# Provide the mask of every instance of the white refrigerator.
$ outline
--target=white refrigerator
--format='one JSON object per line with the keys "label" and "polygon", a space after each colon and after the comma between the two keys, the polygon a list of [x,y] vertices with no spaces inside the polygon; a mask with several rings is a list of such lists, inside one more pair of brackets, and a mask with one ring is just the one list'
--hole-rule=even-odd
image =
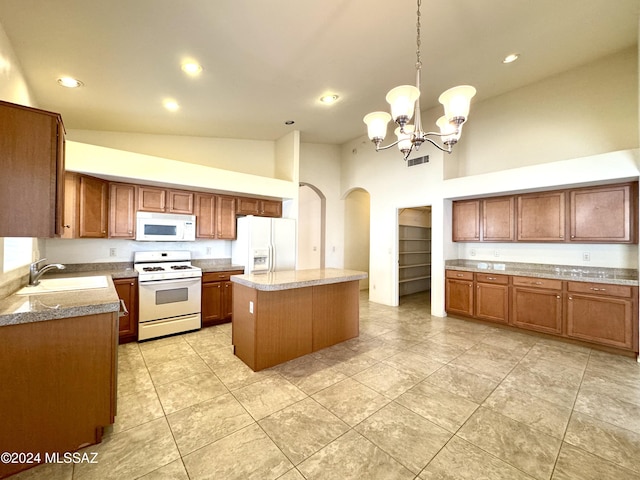
{"label": "white refrigerator", "polygon": [[294,219],[247,216],[237,218],[237,239],[232,242],[232,263],[238,265],[245,265],[245,274],[254,273],[264,273],[278,271],[295,270],[296,262],[296,223]]}

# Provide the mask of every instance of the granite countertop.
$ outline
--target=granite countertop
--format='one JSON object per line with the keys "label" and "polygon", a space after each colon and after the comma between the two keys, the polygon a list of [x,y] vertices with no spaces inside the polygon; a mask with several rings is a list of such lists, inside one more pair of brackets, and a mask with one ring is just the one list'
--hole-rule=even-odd
{"label": "granite countertop", "polygon": [[118,296],[110,276],[106,274],[107,282],[107,287],[64,291],[26,295],[13,294],[0,300],[0,327],[4,326],[97,314],[118,312],[120,307]]}
{"label": "granite countertop", "polygon": [[[42,277],[44,278],[94,276],[106,276],[108,280],[108,287],[104,288],[65,291],[27,295],[12,294],[0,300],[0,326],[12,325],[32,322],[119,311],[120,304],[112,279],[130,278],[138,276],[131,262],[115,262],[107,263],[65,264],[65,271],[56,270]],[[191,262],[202,269],[204,273],[234,270],[244,270],[244,266],[232,265],[227,259],[196,259]]]}
{"label": "granite countertop", "polygon": [[486,273],[500,274],[575,281],[638,286],[638,271],[634,269],[556,265],[510,262],[491,262],[463,259],[458,260],[446,260],[445,269]]}
{"label": "granite countertop", "polygon": [[361,271],[337,269],[312,269],[308,270],[301,270],[274,272],[259,274],[232,275],[231,281],[257,290],[268,291],[274,291],[292,289],[320,285],[339,283],[359,280],[367,278],[367,273]]}

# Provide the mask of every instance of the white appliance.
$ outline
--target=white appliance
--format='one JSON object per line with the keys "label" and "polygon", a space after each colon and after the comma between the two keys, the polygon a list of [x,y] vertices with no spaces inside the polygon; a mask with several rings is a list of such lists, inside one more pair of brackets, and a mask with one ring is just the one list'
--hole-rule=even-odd
{"label": "white appliance", "polygon": [[201,328],[201,284],[202,270],[190,264],[191,253],[187,251],[154,251],[152,252],[134,252],[134,268],[138,273],[139,317],[138,340],[144,340]]}
{"label": "white appliance", "polygon": [[294,219],[247,216],[237,218],[237,238],[232,245],[232,263],[245,266],[245,273],[264,273],[276,271],[295,270],[296,262],[296,223]]}
{"label": "white appliance", "polygon": [[157,213],[149,212],[137,212],[136,217],[136,240],[141,241],[195,241],[196,225],[196,219],[194,215]]}

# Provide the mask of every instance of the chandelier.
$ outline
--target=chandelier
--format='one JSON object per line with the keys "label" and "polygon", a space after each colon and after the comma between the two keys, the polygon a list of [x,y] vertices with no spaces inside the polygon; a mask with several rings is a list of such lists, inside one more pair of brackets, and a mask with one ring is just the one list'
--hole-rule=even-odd
{"label": "chandelier", "polygon": [[[471,98],[475,95],[476,90],[473,86],[464,85],[451,88],[442,93],[439,98],[439,102],[444,105],[445,114],[437,120],[436,125],[441,132],[425,132],[422,128],[419,98],[420,94],[421,67],[422,67],[420,52],[421,40],[421,16],[420,12],[421,0],[417,0],[416,45],[416,86],[404,85],[396,87],[389,91],[385,100],[390,104],[391,114],[380,111],[367,114],[363,119],[367,127],[369,137],[376,147],[376,151],[384,150],[397,145],[406,161],[414,148],[418,150],[425,141],[431,143],[443,152],[451,153],[453,145],[460,139],[462,127],[468,117]],[[392,118],[398,126],[394,132],[397,137],[396,141],[389,145],[382,146],[387,130],[387,124]],[[429,137],[440,137],[441,145]],[[413,125],[409,124],[415,112],[415,120]]]}

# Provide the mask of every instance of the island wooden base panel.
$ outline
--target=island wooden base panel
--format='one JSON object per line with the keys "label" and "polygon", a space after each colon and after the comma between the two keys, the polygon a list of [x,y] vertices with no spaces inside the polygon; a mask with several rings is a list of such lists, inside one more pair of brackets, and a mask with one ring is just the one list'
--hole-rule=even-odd
{"label": "island wooden base panel", "polygon": [[[70,452],[101,441],[103,427],[113,423],[115,414],[117,319],[115,314],[103,314],[22,324],[2,327],[0,346],[2,357],[0,364],[0,409],[2,413],[2,424],[0,428],[0,452],[40,453],[40,462],[45,462],[45,454]],[[0,479],[35,465],[23,463],[0,463]]]}
{"label": "island wooden base panel", "polygon": [[275,291],[263,291],[237,284],[234,285],[232,332],[235,354],[254,371],[261,370],[339,343],[359,335],[359,281],[341,283]]}

